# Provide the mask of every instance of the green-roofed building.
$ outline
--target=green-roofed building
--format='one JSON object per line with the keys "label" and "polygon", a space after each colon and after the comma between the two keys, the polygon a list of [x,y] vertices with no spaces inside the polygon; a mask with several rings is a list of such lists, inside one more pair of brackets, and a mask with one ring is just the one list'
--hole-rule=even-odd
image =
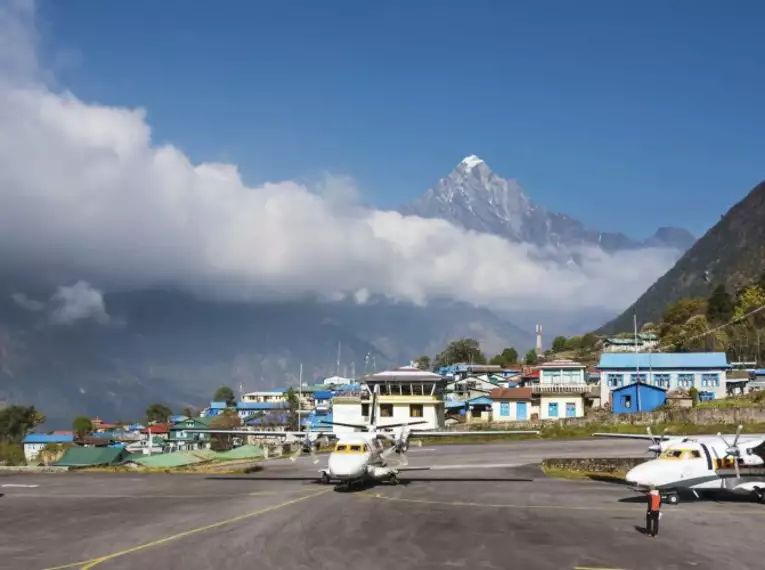
{"label": "green-roofed building", "polygon": [[58,466],[79,467],[106,466],[123,464],[130,455],[124,447],[71,447],[65,453],[62,458],[53,464]]}
{"label": "green-roofed building", "polygon": [[236,460],[255,459],[264,457],[264,451],[262,447],[257,445],[251,445],[244,445],[225,452],[220,452],[216,454],[216,459],[221,460]]}
{"label": "green-roofed building", "polygon": [[191,433],[184,431],[187,429],[210,429],[210,423],[216,416],[208,416],[206,417],[195,417],[187,419],[177,423],[170,427],[167,442],[171,449],[182,451],[201,449],[210,447],[210,435],[205,433]]}

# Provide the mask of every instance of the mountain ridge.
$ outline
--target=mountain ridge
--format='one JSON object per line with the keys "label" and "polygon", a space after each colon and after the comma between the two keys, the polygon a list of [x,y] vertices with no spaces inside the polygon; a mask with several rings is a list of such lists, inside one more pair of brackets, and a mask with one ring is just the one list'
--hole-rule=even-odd
{"label": "mountain ridge", "polygon": [[654,322],[660,319],[667,304],[685,297],[707,297],[717,285],[722,284],[732,293],[759,278],[765,269],[765,227],[761,222],[765,217],[765,181],[758,183],[741,201],[736,204],[682,256],[679,260],[627,309],[621,315],[601,326],[597,331],[602,334],[609,334],[632,329],[632,315],[636,313],[639,323]]}
{"label": "mountain ridge", "polygon": [[444,219],[467,229],[495,234],[516,242],[529,243],[537,246],[574,247],[584,245],[597,246],[608,252],[649,247],[664,247],[685,251],[696,239],[685,229],[673,227],[658,228],[652,236],[643,241],[634,240],[622,233],[602,232],[588,228],[582,223],[565,214],[552,211],[532,201],[515,178],[506,179],[498,175],[477,155],[469,155],[458,164],[448,176],[442,178],[417,199],[398,208],[398,212],[405,215]]}

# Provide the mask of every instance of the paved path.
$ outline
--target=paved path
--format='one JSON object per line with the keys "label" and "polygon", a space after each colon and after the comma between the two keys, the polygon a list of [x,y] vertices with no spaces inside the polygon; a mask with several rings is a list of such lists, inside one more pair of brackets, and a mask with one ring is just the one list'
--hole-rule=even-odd
{"label": "paved path", "polygon": [[62,568],[98,569],[181,568],[185,570],[236,569],[250,567],[297,570],[358,570],[459,568],[553,570],[584,568],[639,570],[730,568],[761,569],[761,529],[765,519],[765,507],[752,503],[693,502],[665,508],[660,537],[650,540],[638,530],[644,519],[644,505],[629,489],[603,482],[548,480],[533,463],[546,456],[640,455],[646,445],[604,440],[571,442],[552,441],[415,448],[409,453],[412,465],[435,464],[443,469],[411,473],[407,484],[395,487],[382,485],[357,492],[342,492],[307,480],[316,472],[310,460],[272,462],[264,472],[247,476],[137,475],[79,473],[0,477],[0,484],[37,486],[0,488],[0,566],[22,570]]}

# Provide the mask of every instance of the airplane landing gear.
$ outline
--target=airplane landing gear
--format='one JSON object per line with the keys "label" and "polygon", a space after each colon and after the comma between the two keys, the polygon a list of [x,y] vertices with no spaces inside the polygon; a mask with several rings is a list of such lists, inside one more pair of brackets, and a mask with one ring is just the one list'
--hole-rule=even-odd
{"label": "airplane landing gear", "polygon": [[320,482],[320,484],[326,485],[330,483],[330,478],[326,471],[322,471],[319,482]]}
{"label": "airplane landing gear", "polygon": [[680,502],[680,498],[677,492],[671,492],[667,493],[663,501],[667,503],[667,504],[676,505]]}
{"label": "airplane landing gear", "polygon": [[759,487],[755,487],[754,490],[755,495],[757,502],[761,504],[765,504],[765,489],[763,489]]}
{"label": "airplane landing gear", "polygon": [[392,485],[398,485],[400,481],[395,473],[391,473],[388,479],[388,482]]}

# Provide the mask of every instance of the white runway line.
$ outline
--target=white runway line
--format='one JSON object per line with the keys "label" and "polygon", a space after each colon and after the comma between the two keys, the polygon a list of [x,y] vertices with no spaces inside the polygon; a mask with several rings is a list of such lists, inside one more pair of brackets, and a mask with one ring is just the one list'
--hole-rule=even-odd
{"label": "white runway line", "polygon": [[435,465],[430,467],[431,470],[439,470],[462,469],[470,470],[477,469],[504,468],[513,468],[522,466],[522,464],[512,463],[514,464],[485,464],[481,465],[471,464],[449,465]]}
{"label": "white runway line", "polygon": [[27,484],[4,484],[0,486],[3,487],[7,487],[28,488],[36,488],[40,486],[36,484],[29,485]]}

